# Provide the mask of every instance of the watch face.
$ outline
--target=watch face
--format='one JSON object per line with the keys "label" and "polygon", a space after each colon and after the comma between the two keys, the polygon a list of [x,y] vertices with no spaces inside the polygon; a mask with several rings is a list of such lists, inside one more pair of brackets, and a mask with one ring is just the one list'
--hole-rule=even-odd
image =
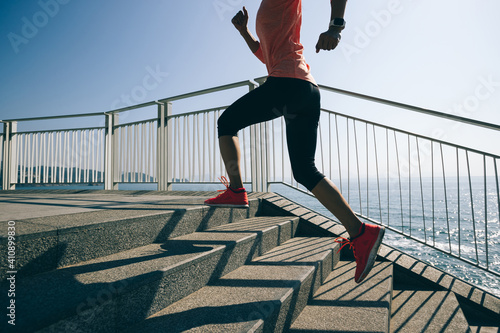
{"label": "watch face", "polygon": [[340,18],[335,18],[333,22],[334,25],[337,26],[343,26],[345,23],[344,19]]}

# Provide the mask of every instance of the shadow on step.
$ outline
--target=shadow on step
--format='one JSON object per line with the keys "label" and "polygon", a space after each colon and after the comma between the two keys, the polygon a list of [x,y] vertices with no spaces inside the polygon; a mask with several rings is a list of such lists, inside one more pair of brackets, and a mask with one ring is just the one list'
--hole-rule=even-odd
{"label": "shadow on step", "polygon": [[[171,256],[182,255],[207,252],[214,249],[214,246],[207,246],[210,245],[216,245],[214,241],[206,245],[201,244],[198,242],[179,240],[169,240],[169,243],[159,244],[155,250],[147,249],[142,250],[138,248],[139,256],[110,261],[97,261],[87,264],[83,264],[75,266],[69,266],[64,268],[60,268],[58,271],[62,273],[74,275],[95,272],[139,263],[147,262]],[[224,242],[217,242],[220,244]]]}
{"label": "shadow on step", "polygon": [[[165,276],[162,270],[166,267],[179,263],[179,258],[189,259],[196,255],[216,250],[218,254],[199,267],[205,271],[197,278],[193,278],[189,287],[196,289],[225,273],[227,266],[232,264],[231,258],[234,248],[235,241],[222,241],[170,240],[164,244],[152,244],[148,246],[131,250],[108,257],[99,258],[82,264],[67,267],[18,281],[16,295],[16,300],[19,305],[16,311],[20,318],[24,318],[23,322],[18,322],[20,331],[33,331],[51,325],[51,329],[58,331],[71,331],[74,327],[79,329],[93,327],[104,331],[108,328],[114,330],[116,309],[122,309],[120,316],[137,319],[142,319],[151,314],[150,309],[162,305],[158,303],[165,302],[172,303],[181,297],[171,293],[165,295],[165,285],[177,284],[176,289],[179,295],[186,295],[182,290],[188,287],[182,282],[183,277],[182,273]],[[257,249],[258,237],[247,246]],[[228,248],[225,252],[217,250],[223,245]],[[169,257],[177,257],[173,263]],[[33,290],[38,290],[34,298]],[[197,270],[195,264],[192,274]],[[246,254],[249,258],[254,255]],[[164,297],[161,302],[157,299]]]}
{"label": "shadow on step", "polygon": [[[204,288],[161,310],[133,328],[133,332],[162,332],[167,326],[169,332],[181,332],[193,329],[201,331],[226,332],[252,331],[252,329],[267,331],[280,331],[279,327],[288,328],[306,304],[316,283],[316,277],[323,267],[330,266],[333,259],[333,252],[337,247],[332,238],[294,238],[267,252],[236,270],[207,284]],[[331,272],[331,268],[326,270]]]}
{"label": "shadow on step", "polygon": [[[135,211],[126,211],[127,207],[117,210],[96,211],[63,215],[56,217],[39,218],[25,222],[19,222],[19,232],[17,241],[16,265],[18,276],[27,276],[50,271],[55,269],[153,243],[162,243],[173,238],[214,227],[248,218],[257,211],[258,202],[254,199],[251,203],[251,209],[228,209],[201,207],[197,209],[168,209],[168,204],[157,208],[164,213],[154,211],[150,206],[146,212],[136,207],[128,209]],[[1,271],[0,277],[3,281],[6,273]],[[7,243],[2,243],[0,249],[4,249]],[[6,267],[6,256],[2,261]]]}
{"label": "shadow on step", "polygon": [[391,325],[392,332],[446,332],[451,331],[456,333],[463,332],[469,332],[469,327],[458,302],[452,292],[438,291],[395,290],[394,292]]}
{"label": "shadow on step", "polygon": [[454,294],[460,308],[460,314],[462,312],[470,326],[498,327],[500,320],[500,316],[497,310],[492,312],[491,308],[498,304],[498,298],[468,283],[429,265],[425,265],[419,261],[395,250],[391,250],[386,256],[389,257],[392,253],[396,254],[390,259],[399,264],[394,265],[394,290],[407,290],[405,291],[421,294],[435,294],[438,292],[445,294],[450,291]]}
{"label": "shadow on step", "polygon": [[[52,207],[55,211],[59,208],[95,209],[96,210],[117,210],[121,211],[126,210],[164,210],[176,205],[187,206],[199,206],[203,204],[198,201],[190,200],[185,198],[181,199],[171,199],[159,201],[155,200],[149,201],[125,201],[116,200],[116,196],[111,200],[102,199],[102,197],[95,199],[81,196],[76,199],[73,195],[82,194],[77,191],[71,193],[71,197],[66,198],[59,196],[51,198],[41,197],[48,202],[42,202],[40,196],[29,196],[23,195],[21,196],[9,195],[9,199],[3,198],[2,203],[14,205],[20,205],[28,203],[32,206]],[[78,203],[71,204],[76,200]]]}
{"label": "shadow on step", "polygon": [[[272,269],[254,266],[245,268],[249,271],[238,271],[233,274],[213,283],[173,305],[164,309],[133,328],[133,332],[163,332],[168,326],[168,332],[183,332],[193,329],[201,331],[220,332],[243,332],[261,329],[265,332],[274,331],[276,327],[288,327],[305,303],[312,283],[311,277],[304,280],[285,280],[286,270],[276,267]],[[280,278],[269,278],[279,271]]]}
{"label": "shadow on step", "polygon": [[[193,329],[203,329],[203,327],[217,326],[224,326],[225,329],[231,329],[231,327],[238,327],[238,331],[250,330],[257,320],[267,320],[267,326],[274,327],[278,319],[277,310],[282,304],[278,301],[271,300],[265,301],[249,302],[219,306],[205,306],[146,319],[139,332],[162,332],[164,328],[168,327],[168,333],[178,333],[187,331]],[[244,328],[239,325],[247,326]],[[271,314],[272,318],[268,318]],[[211,329],[207,328],[208,332]]]}
{"label": "shadow on step", "polygon": [[[315,300],[310,301],[313,302],[321,301],[322,295],[335,295],[334,300],[337,306],[350,306],[377,307],[387,304],[387,296],[390,295],[390,289],[383,293],[379,292],[380,286],[384,286],[391,282],[393,276],[388,276],[384,271],[385,267],[382,262],[376,262],[372,270],[366,279],[362,283],[358,284],[354,283],[354,277],[356,266],[353,262],[345,261],[341,261],[335,268],[335,274],[332,274],[329,279],[325,281],[322,288],[315,296]],[[365,300],[369,297],[369,301]]]}

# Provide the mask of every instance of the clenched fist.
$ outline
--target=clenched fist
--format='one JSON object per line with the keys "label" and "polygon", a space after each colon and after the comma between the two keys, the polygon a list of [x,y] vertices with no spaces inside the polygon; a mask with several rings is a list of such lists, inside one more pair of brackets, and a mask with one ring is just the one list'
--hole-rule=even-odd
{"label": "clenched fist", "polygon": [[233,18],[231,22],[232,22],[236,29],[241,33],[247,29],[248,17],[248,13],[245,7],[243,7],[243,11],[240,10]]}
{"label": "clenched fist", "polygon": [[340,41],[341,37],[340,32],[337,28],[330,28],[329,30],[321,34],[317,43],[316,48],[316,53],[319,53],[320,50],[331,50],[335,49]]}

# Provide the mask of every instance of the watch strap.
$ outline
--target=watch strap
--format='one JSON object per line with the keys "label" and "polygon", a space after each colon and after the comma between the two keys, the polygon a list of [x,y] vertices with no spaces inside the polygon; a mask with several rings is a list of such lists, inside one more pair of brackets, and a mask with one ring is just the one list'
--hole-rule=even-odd
{"label": "watch strap", "polygon": [[337,27],[343,29],[345,28],[346,21],[342,18],[335,18],[331,20],[329,27]]}

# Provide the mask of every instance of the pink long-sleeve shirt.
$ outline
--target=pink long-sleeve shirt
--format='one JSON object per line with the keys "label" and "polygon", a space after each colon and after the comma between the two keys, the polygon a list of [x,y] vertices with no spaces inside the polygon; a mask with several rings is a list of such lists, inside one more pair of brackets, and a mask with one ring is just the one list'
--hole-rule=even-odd
{"label": "pink long-sleeve shirt", "polygon": [[260,40],[260,47],[254,54],[266,65],[269,76],[295,78],[305,80],[317,85],[310,71],[310,67],[306,62],[303,53],[304,48],[300,41],[300,32],[302,20],[302,0],[262,0],[256,19],[256,28],[257,34]]}

